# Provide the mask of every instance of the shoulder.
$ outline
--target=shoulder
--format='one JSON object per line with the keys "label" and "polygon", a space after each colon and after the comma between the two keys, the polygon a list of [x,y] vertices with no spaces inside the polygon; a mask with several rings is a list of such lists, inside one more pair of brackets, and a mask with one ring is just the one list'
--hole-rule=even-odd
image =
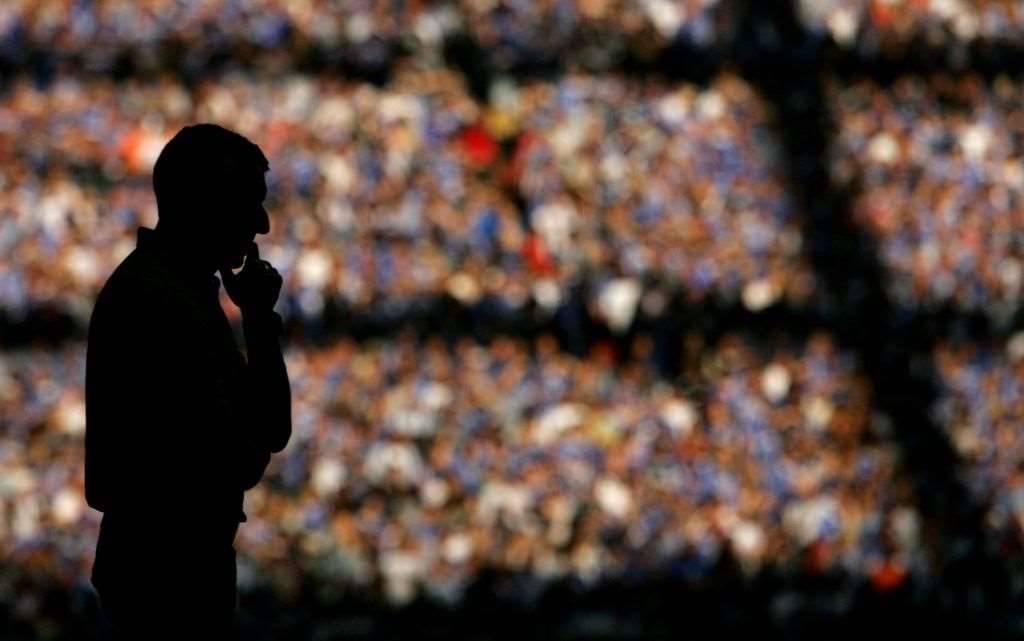
{"label": "shoulder", "polygon": [[149,327],[166,323],[185,325],[202,320],[193,298],[177,279],[156,260],[145,252],[135,249],[114,270],[98,294],[90,323],[90,333],[94,327],[111,329],[117,331],[119,327],[129,331],[134,327]]}

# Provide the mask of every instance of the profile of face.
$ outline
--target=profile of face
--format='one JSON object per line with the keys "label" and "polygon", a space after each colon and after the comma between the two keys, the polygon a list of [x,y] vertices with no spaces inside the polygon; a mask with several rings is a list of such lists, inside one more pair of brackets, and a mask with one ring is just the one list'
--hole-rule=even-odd
{"label": "profile of face", "polygon": [[207,236],[209,256],[218,267],[226,266],[235,269],[242,267],[246,253],[257,234],[267,234],[270,229],[269,216],[263,204],[267,194],[267,185],[264,175],[257,171],[250,170],[241,175],[225,180],[220,184],[211,198],[206,201],[208,210],[203,217],[211,223]]}
{"label": "profile of face", "polygon": [[181,250],[179,259],[191,263],[204,270],[236,269],[243,266],[256,235],[269,233],[270,223],[263,202],[267,195],[267,183],[264,175],[269,169],[269,163],[258,146],[239,134],[212,123],[199,123],[184,127],[167,143],[159,155],[153,169],[153,185],[158,204],[158,229],[165,238],[172,238]]}

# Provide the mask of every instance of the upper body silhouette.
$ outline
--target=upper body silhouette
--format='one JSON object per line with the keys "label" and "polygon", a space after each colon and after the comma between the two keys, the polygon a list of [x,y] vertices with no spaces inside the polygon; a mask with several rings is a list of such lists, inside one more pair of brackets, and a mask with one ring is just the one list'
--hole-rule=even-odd
{"label": "upper body silhouette", "polygon": [[[254,237],[269,232],[269,218],[262,204],[267,191],[263,173],[270,167],[260,149],[242,136],[213,124],[186,126],[165,146],[154,167],[153,182],[158,208],[157,228],[139,228],[137,246],[114,271],[98,296],[89,327],[86,372],[86,413],[85,492],[88,505],[104,513],[91,579],[117,638],[173,638],[183,631],[215,631],[218,639],[233,634],[237,600],[234,541],[243,513],[243,493],[258,483],[273,453],[283,450],[291,435],[290,388],[280,346],[281,318],[272,310],[281,289],[281,277],[268,262],[260,260]],[[241,354],[219,299],[218,271],[231,300],[241,308],[247,355]]]}

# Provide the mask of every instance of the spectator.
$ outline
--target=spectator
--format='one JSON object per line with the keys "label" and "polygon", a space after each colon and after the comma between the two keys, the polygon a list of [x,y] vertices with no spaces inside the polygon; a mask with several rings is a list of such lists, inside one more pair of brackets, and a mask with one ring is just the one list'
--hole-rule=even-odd
{"label": "spectator", "polygon": [[[819,568],[841,568],[851,576],[888,581],[926,571],[918,516],[892,448],[871,436],[871,392],[852,361],[823,333],[793,344],[727,336],[712,345],[690,337],[691,362],[678,381],[661,380],[649,366],[637,361],[604,362],[598,352],[580,359],[561,352],[547,335],[532,342],[501,336],[487,346],[470,341],[417,340],[409,334],[390,342],[360,345],[346,339],[323,349],[292,348],[287,356],[294,394],[294,439],[267,470],[267,482],[246,495],[248,520],[238,535],[240,591],[270,585],[286,599],[309,576],[351,591],[379,585],[380,597],[401,604],[421,593],[443,595],[453,602],[484,567],[503,567],[539,587],[555,579],[642,578],[673,558],[688,558],[706,576],[720,553],[729,549],[751,573],[764,564],[799,568],[813,556]],[[82,346],[62,350],[7,353],[0,363],[0,469],[0,505],[13,516],[0,528],[0,551],[18,567],[40,570],[17,581],[58,581],[66,587],[87,583],[99,515],[82,506]],[[25,583],[17,610],[44,617],[32,604],[41,584]]]}
{"label": "spectator", "polygon": [[999,323],[1006,323],[1020,304],[1023,269],[1018,206],[1024,187],[1020,84],[1002,75],[989,84],[973,73],[956,78],[941,73],[928,79],[902,76],[886,89],[867,79],[841,88],[834,83],[830,91],[839,126],[838,141],[832,152],[833,175],[842,183],[860,185],[853,207],[856,219],[879,238],[880,258],[891,274],[889,293],[901,306],[930,310],[946,305],[967,312],[983,312]]}

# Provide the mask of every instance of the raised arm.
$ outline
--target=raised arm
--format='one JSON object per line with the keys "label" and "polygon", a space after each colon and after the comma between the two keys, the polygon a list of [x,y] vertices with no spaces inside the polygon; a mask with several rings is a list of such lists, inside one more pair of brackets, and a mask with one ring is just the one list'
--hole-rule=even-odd
{"label": "raised arm", "polygon": [[234,490],[252,488],[260,479],[270,459],[270,451],[250,427],[249,412],[240,411],[221,357],[213,348],[211,333],[217,331],[201,310],[157,281],[145,281],[120,287],[107,299],[91,325],[87,401],[89,448],[89,504],[101,510],[115,509],[139,518],[171,512],[196,515],[225,508]]}
{"label": "raised arm", "polygon": [[257,438],[260,446],[275,453],[284,449],[291,437],[291,401],[290,384],[281,348],[282,329],[280,316],[273,311],[243,310],[243,327],[247,348],[246,377],[248,381],[251,412],[248,419],[252,424],[248,426]]}
{"label": "raised arm", "polygon": [[243,270],[236,276],[227,268],[221,269],[222,280],[229,297],[241,308],[243,316],[243,329],[247,346],[246,389],[247,404],[246,427],[258,446],[272,452],[282,451],[291,437],[291,402],[290,385],[281,348],[282,327],[280,316],[272,310],[281,289],[282,279],[278,272],[266,261],[260,260],[257,245],[252,243]]}

